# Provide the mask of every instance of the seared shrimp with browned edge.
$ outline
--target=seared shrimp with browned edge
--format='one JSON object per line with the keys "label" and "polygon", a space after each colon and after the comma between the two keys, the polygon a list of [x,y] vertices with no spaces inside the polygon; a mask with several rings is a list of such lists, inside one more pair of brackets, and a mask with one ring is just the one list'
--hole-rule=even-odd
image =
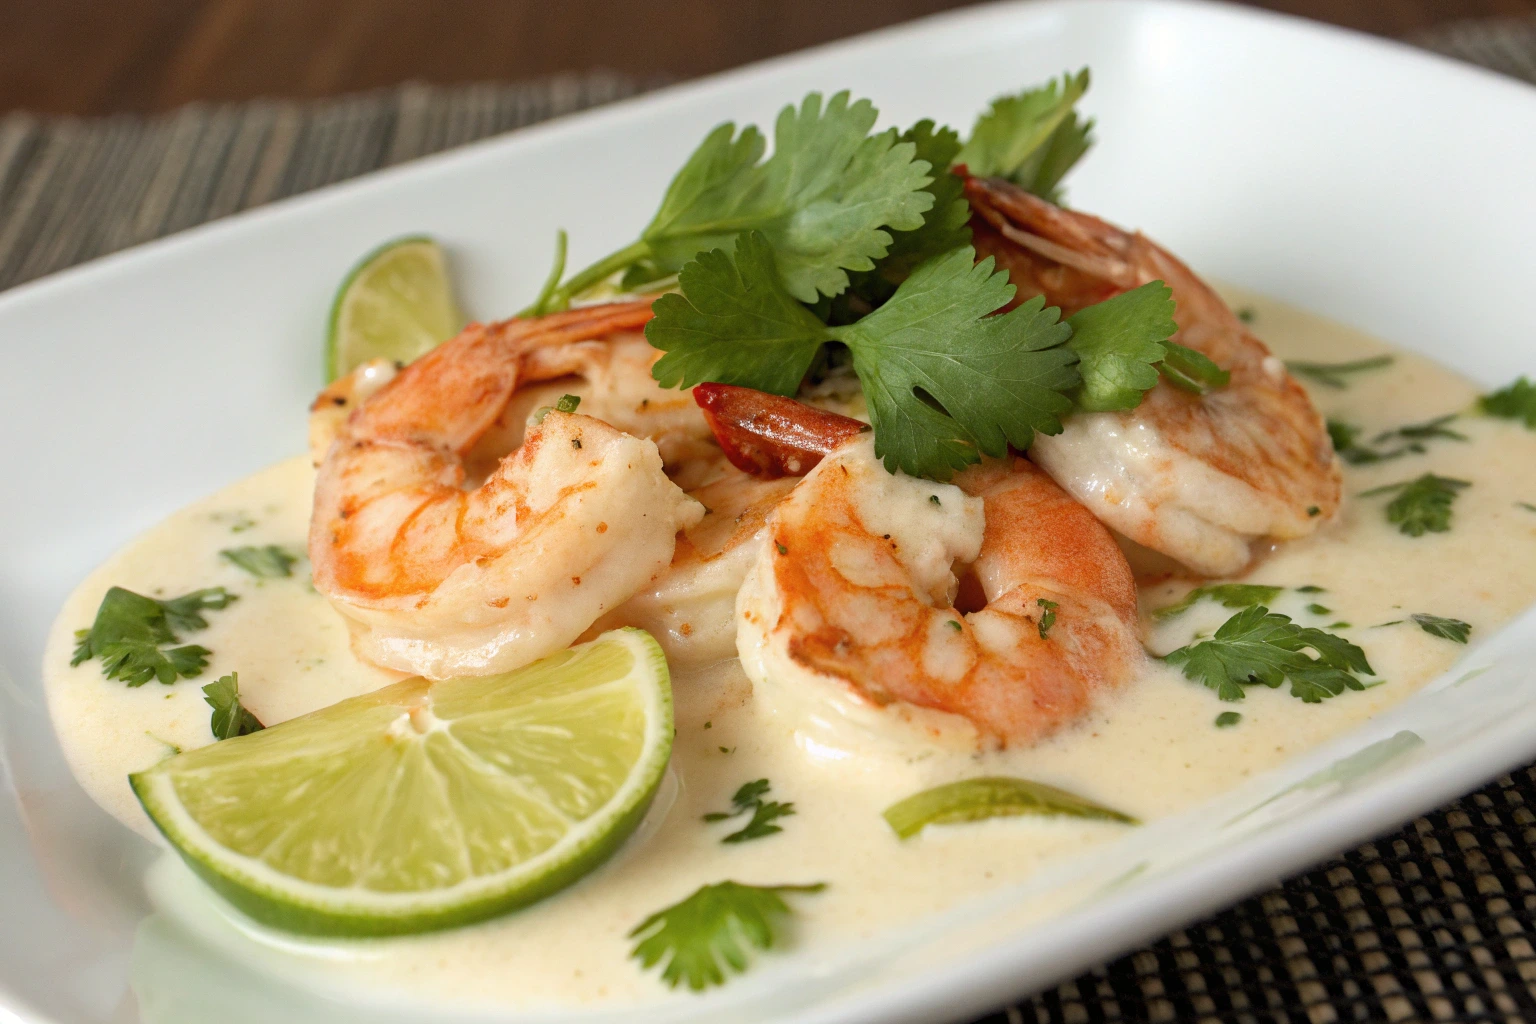
{"label": "seared shrimp with browned edge", "polygon": [[551,409],[529,425],[513,450],[486,447],[520,388],[582,372],[595,356],[589,342],[640,329],[651,315],[648,301],[582,308],[538,319],[474,325],[390,378],[338,425],[319,466],[309,541],[315,584],[347,621],[357,654],[375,664],[436,678],[506,671],[568,646],[602,614],[622,603],[669,565],[678,531],[698,521],[704,510],[666,476],[657,444],[587,415]]}
{"label": "seared shrimp with browned edge", "polygon": [[1323,420],[1300,385],[1208,285],[1168,252],[1139,233],[1131,234],[1095,217],[1057,207],[1002,179],[966,179],[978,258],[991,254],[1017,288],[1016,303],[1040,295],[1067,314],[1158,278],[1171,288],[1179,330],[1174,340],[1209,357],[1231,375],[1228,385],[1197,395],[1160,381],[1133,411],[1074,413],[1057,436],[1037,434],[1029,453],[1031,459],[1104,522],[1138,544],[1167,555],[1196,572],[1216,576],[1237,574],[1249,565],[1263,542],[1304,537],[1333,516],[1341,503],[1341,471]]}
{"label": "seared shrimp with browned edge", "polygon": [[1086,714],[1098,696],[1136,677],[1144,658],[1138,632],[1136,590],[1130,567],[1108,530],[1027,460],[1014,456],[973,466],[947,485],[887,472],[874,454],[872,437],[859,422],[808,408],[801,427],[786,429],[796,402],[762,395],[763,415],[738,414],[714,419],[722,447],[748,465],[799,466],[807,475],[769,515],[763,542],[737,600],[738,644],[742,663],[760,695],[807,727],[859,719],[877,729],[899,719],[926,735],[956,735],[988,745],[1033,743]]}

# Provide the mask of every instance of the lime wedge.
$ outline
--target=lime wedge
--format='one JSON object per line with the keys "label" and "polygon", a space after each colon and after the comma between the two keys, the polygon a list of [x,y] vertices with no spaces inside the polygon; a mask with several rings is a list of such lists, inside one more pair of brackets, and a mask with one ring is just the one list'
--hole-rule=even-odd
{"label": "lime wedge", "polygon": [[664,774],[674,734],[669,677],[663,653],[648,633],[622,628],[513,672],[435,682],[412,678],[267,729],[179,754],[129,779],[156,826],[204,880],[252,919],[307,934],[360,936],[406,933],[471,923],[535,901],[571,883],[605,860],[640,822]]}
{"label": "lime wedge", "polygon": [[328,382],[349,372],[365,361],[382,357],[406,364],[459,332],[464,322],[453,297],[442,250],[435,241],[423,235],[389,241],[366,255],[346,276],[331,305],[324,366]]}

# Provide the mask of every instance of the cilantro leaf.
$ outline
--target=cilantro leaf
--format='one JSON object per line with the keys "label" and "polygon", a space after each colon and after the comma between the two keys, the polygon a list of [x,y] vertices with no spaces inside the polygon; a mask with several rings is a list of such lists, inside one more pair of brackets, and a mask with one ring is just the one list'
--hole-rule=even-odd
{"label": "cilantro leaf", "polygon": [[1113,411],[1134,409],[1146,392],[1158,383],[1158,364],[1168,355],[1165,343],[1177,329],[1172,317],[1174,306],[1170,290],[1162,281],[1153,281],[1076,312],[1067,322],[1073,331],[1068,345],[1080,356],[1079,369],[1082,380],[1073,397],[1078,407],[1090,411]]}
{"label": "cilantro leaf", "polygon": [[102,646],[108,643],[130,641],[154,644],[174,642],[176,637],[165,621],[164,611],[159,601],[114,585],[104,596],[90,629],[76,631],[77,644],[70,665],[77,665],[90,658],[100,655]]}
{"label": "cilantro leaf", "polygon": [[963,247],[921,264],[882,307],[850,325],[829,328],[789,294],[772,273],[770,246],[755,233],[738,240],[734,258],[720,249],[703,255],[682,270],[682,294],[661,297],[645,333],[653,345],[667,353],[652,369],[663,385],[689,387],[708,380],[793,395],[825,340],[845,343],[869,404],[879,454],[889,470],[943,479],[986,454],[1002,457],[1010,444],[1022,451],[1038,430],[1054,433],[1071,405],[1063,394],[1077,383],[1076,354],[1063,344],[1071,331],[1039,297],[1000,317],[989,315],[1013,298],[1006,272],[994,273],[991,257],[975,264],[973,248]]}
{"label": "cilantro leaf", "polygon": [[715,822],[735,817],[756,804],[770,789],[769,779],[762,778],[742,784],[732,798],[733,811],[725,812],[711,812],[704,815],[703,820],[707,822]]}
{"label": "cilantro leaf", "polygon": [[1343,421],[1328,419],[1326,425],[1331,444],[1337,454],[1346,462],[1352,465],[1368,464],[1387,458],[1395,457],[1397,453],[1385,455],[1361,444],[1360,439],[1364,429]]}
{"label": "cilantro leaf", "polygon": [[1222,369],[1211,359],[1198,351],[1169,340],[1164,343],[1167,352],[1158,366],[1162,376],[1177,387],[1198,395],[1203,395],[1212,390],[1226,386],[1230,380],[1230,372]]}
{"label": "cilantro leaf", "polygon": [[1415,479],[1387,485],[1362,492],[1362,498],[1393,493],[1398,495],[1386,506],[1385,513],[1388,521],[1399,526],[1400,532],[1413,537],[1420,537],[1426,532],[1447,532],[1450,528],[1454,501],[1460,491],[1471,485],[1468,481],[1425,474]]}
{"label": "cilantro leaf", "polygon": [[156,599],[114,586],[104,595],[91,628],[76,631],[76,645],[70,665],[78,665],[93,657],[100,658],[106,679],[121,680],[136,688],[154,678],[168,685],[180,676],[191,677],[201,673],[211,652],[195,644],[162,650],[162,645],[177,643],[176,630],[189,631],[208,626],[200,611],[225,607],[237,598],[220,587],[201,589],[171,600]]}
{"label": "cilantro leaf", "polygon": [[794,893],[813,894],[825,890],[826,884],[758,886],[728,881],[704,886],[685,899],[648,917],[628,935],[637,940],[630,954],[646,969],[662,963],[662,979],[672,988],[683,982],[693,991],[701,991],[710,986],[724,984],[728,968],[738,973],[747,970],[749,949],[768,950],[779,939],[778,924],[793,912],[783,896]]}
{"label": "cilantro leaf", "polygon": [[1285,364],[1290,373],[1334,389],[1346,389],[1349,385],[1348,380],[1350,375],[1384,368],[1393,364],[1395,360],[1392,355],[1381,355],[1359,360],[1334,364],[1300,361],[1290,361]]}
{"label": "cilantro leaf", "polygon": [[175,599],[157,601],[163,611],[167,625],[174,630],[190,631],[206,628],[208,624],[201,611],[207,609],[219,610],[236,600],[237,596],[229,593],[221,586],[194,591]]}
{"label": "cilantro leaf", "polygon": [[1425,613],[1414,613],[1409,617],[1422,629],[1431,635],[1462,644],[1467,644],[1472,628],[1471,624],[1452,618],[1447,618]]}
{"label": "cilantro leaf", "polygon": [[782,827],[772,823],[777,819],[795,814],[794,806],[792,802],[760,801],[754,805],[751,819],[743,828],[724,837],[722,843],[733,844],[764,837],[782,831]]}
{"label": "cilantro leaf", "polygon": [[690,388],[705,381],[752,387],[782,395],[793,395],[828,334],[824,324],[781,285],[775,272],[773,247],[760,232],[753,231],[736,238],[734,258],[721,249],[702,253],[679,272],[683,293],[662,295],[653,305],[655,316],[644,328],[651,345],[668,353],[653,366],[653,376],[664,386]]}
{"label": "cilantro leaf", "polygon": [[976,264],[972,247],[965,246],[921,264],[885,305],[853,324],[827,331],[848,346],[863,387],[875,433],[876,451],[889,469],[941,479],[979,459],[978,452],[1000,458],[1010,446],[1027,449],[1036,430],[1055,434],[1071,404],[1062,394],[1077,384],[1076,354],[1064,345],[1071,331],[1039,297],[1003,315],[988,315],[1011,300],[1014,290],[1005,271],[994,272],[991,256]]}
{"label": "cilantro leaf", "polygon": [[[1229,618],[1211,639],[1177,649],[1164,657],[1165,662],[1181,667],[1186,677],[1212,689],[1222,701],[1243,700],[1245,684],[1260,683],[1276,689],[1289,679],[1293,696],[1312,704],[1352,689],[1365,689],[1356,674],[1374,674],[1361,648],[1343,638],[1316,628],[1298,626],[1287,617],[1258,604]],[[1315,657],[1306,653],[1307,649],[1317,652]]]}
{"label": "cilantro leaf", "polygon": [[[1046,146],[1029,163],[1034,166],[1022,169],[1014,178],[1025,189],[1053,203],[1061,204],[1063,191],[1058,187],[1061,180],[1092,146],[1094,121],[1090,119],[1081,120],[1074,109],[1068,112],[1051,136]],[[1084,69],[1082,76],[1086,80],[1088,70]]]}
{"label": "cilantro leaf", "polygon": [[246,546],[228,549],[222,549],[219,553],[222,558],[258,578],[273,578],[288,577],[292,575],[292,566],[299,560],[297,556],[276,545]]}
{"label": "cilantro leaf", "polygon": [[765,778],[743,784],[732,798],[733,809],[728,812],[712,812],[704,815],[703,820],[711,823],[731,819],[751,810],[752,816],[745,827],[724,837],[720,842],[730,844],[764,837],[782,831],[781,826],[772,824],[775,820],[795,814],[793,803],[770,801],[764,799],[770,788],[769,781]]}
{"label": "cilantro leaf", "polygon": [[1527,428],[1536,430],[1536,385],[1523,376],[1509,386],[1484,396],[1479,401],[1480,408],[1489,415],[1522,421]]}
{"label": "cilantro leaf", "polygon": [[1085,68],[1075,75],[1065,74],[1059,79],[1014,95],[997,98],[973,125],[972,133],[956,158],[972,175],[1004,177],[1034,193],[1054,202],[1058,195],[1055,186],[1091,145],[1092,121],[1079,121],[1073,107],[1089,87],[1089,71]]}
{"label": "cilantro leaf", "polygon": [[[870,271],[851,274],[852,285],[846,297],[857,297],[871,307],[880,305],[889,298],[896,287],[923,261],[971,242],[969,203],[965,200],[963,181],[957,176],[946,172],[961,147],[955,130],[924,119],[900,135],[900,141],[914,144],[916,159],[928,162],[935,178],[924,189],[934,197],[934,206],[925,214],[922,226],[910,231],[893,231],[890,250]],[[855,317],[843,317],[845,322]]]}
{"label": "cilantro leaf", "polygon": [[210,724],[211,731],[217,741],[249,734],[263,729],[264,725],[240,702],[238,687],[238,673],[230,673],[202,687],[206,702],[213,708]]}
{"label": "cilantro leaf", "polygon": [[1037,606],[1043,610],[1037,625],[1039,637],[1043,640],[1047,640],[1049,632],[1056,620],[1056,612],[1060,604],[1056,602],[1041,598],[1036,601]]}
{"label": "cilantro leaf", "polygon": [[174,683],[178,677],[196,677],[206,666],[210,651],[199,645],[189,645],[173,648],[162,648],[151,642],[142,640],[117,640],[101,644],[98,650],[105,679],[125,681],[129,687],[139,687],[155,677],[163,684]]}
{"label": "cilantro leaf", "polygon": [[[1395,438],[1410,442],[1419,442],[1438,439],[1452,440],[1464,442],[1470,440],[1465,435],[1450,429],[1445,425],[1459,418],[1459,413],[1449,413],[1423,422],[1405,425],[1379,434],[1374,440],[1379,444]],[[1423,448],[1414,448],[1416,452]]]}
{"label": "cilantro leaf", "polygon": [[751,125],[738,134],[732,122],[714,128],[673,179],[656,214],[637,241],[576,274],[531,310],[545,313],[568,305],[570,298],[615,273],[641,265],[641,276],[652,279],[676,272],[702,252],[726,246],[743,231],[760,231],[769,243],[781,282],[788,292],[805,303],[841,293],[849,285],[848,271],[869,271],[893,244],[890,230],[912,231],[921,227],[935,197],[924,188],[933,180],[929,163],[915,158],[916,143],[899,141],[895,130],[870,135],[878,113],[868,100],[851,101],[846,90],[823,102],[820,93],[809,93],[798,108],[786,105],[777,118],[773,154],[764,162],[765,138]]}
{"label": "cilantro leaf", "polygon": [[1188,592],[1182,600],[1175,604],[1158,609],[1152,613],[1155,618],[1164,619],[1180,614],[1202,599],[1211,599],[1230,609],[1238,609],[1270,604],[1284,589],[1278,586],[1235,583],[1227,583],[1198,587]]}

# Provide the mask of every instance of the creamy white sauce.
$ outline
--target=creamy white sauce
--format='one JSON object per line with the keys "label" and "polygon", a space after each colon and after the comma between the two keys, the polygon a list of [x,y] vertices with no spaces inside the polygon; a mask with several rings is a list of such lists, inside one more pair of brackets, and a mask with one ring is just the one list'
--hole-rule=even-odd
{"label": "creamy white sauce", "polygon": [[[1030,749],[993,752],[882,742],[864,729],[842,735],[836,756],[811,756],[792,714],[773,714],[733,661],[676,673],[675,797],[662,800],[642,831],[608,864],[559,895],[487,924],[443,933],[325,948],[291,945],[282,956],[362,992],[410,994],[442,1006],[620,1005],[662,998],[663,987],[628,958],[627,932],[649,914],[712,881],[831,883],[825,893],[798,901],[797,949],[832,951],[1031,875],[1050,862],[1125,834],[1123,826],[1063,819],[1014,819],[936,829],[899,842],[879,815],[890,803],[931,785],[979,774],[1014,774],[1064,787],[1148,820],[1182,811],[1396,704],[1451,665],[1466,649],[1407,624],[1376,627],[1419,611],[1462,619],[1482,638],[1536,599],[1536,514],[1517,503],[1536,502],[1536,432],[1470,415],[1454,425],[1469,441],[1433,441],[1426,454],[1346,470],[1344,512],[1313,537],[1277,549],[1249,572],[1247,582],[1325,588],[1319,595],[1287,591],[1273,606],[1309,625],[1352,622],[1339,630],[1366,650],[1382,684],[1314,706],[1258,686],[1235,706],[1153,661],[1147,675],[1074,728]],[[393,681],[398,675],[361,664],[349,653],[344,623],[307,583],[305,562],[288,578],[258,581],[217,557],[219,549],[252,543],[303,549],[314,478],[306,458],[295,458],[181,511],[128,546],[84,581],[63,608],[49,640],[45,668],[50,711],[68,760],[85,789],[112,813],[147,836],[153,833],[125,778],[179,749],[211,742],[200,685],[237,670],[245,703],[270,725]],[[102,679],[98,661],[69,666],[74,630],[88,626],[105,591],[114,584],[157,596],[222,584],[241,597],[226,609],[208,612],[209,628],[183,637],[213,650],[207,671],[196,680],[131,688]],[[1417,356],[1399,352],[1391,369],[1354,375],[1347,390],[1311,389],[1322,410],[1374,432],[1469,408],[1476,392],[1471,384]],[[1256,309],[1255,330],[1284,358],[1339,362],[1390,350],[1367,336],[1243,293],[1233,303]],[[1453,530],[1410,539],[1384,520],[1384,498],[1359,498],[1362,491],[1428,471],[1473,482],[1455,503]],[[724,808],[741,782],[769,777],[774,797],[797,805],[778,836],[737,845],[719,843],[728,826],[701,823],[703,813]],[[1150,648],[1160,654],[1213,629],[1233,612],[1207,602],[1167,622],[1153,622],[1150,610],[1175,602],[1190,584],[1168,581],[1141,592]],[[1239,726],[1217,730],[1212,719],[1227,709],[1243,714]]]}

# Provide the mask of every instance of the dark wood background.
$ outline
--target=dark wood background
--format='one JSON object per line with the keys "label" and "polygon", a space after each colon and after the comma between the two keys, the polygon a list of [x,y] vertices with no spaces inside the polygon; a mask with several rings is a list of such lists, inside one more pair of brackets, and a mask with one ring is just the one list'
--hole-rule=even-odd
{"label": "dark wood background", "polygon": [[[418,80],[436,83],[522,79],[560,72],[605,68],[643,77],[687,78],[962,5],[958,0],[437,0],[0,0],[0,108],[74,114],[157,111],[196,100],[233,101],[260,96],[315,97]],[[1408,36],[1453,19],[1536,14],[1536,0],[1253,0],[1257,5],[1383,35]]]}

